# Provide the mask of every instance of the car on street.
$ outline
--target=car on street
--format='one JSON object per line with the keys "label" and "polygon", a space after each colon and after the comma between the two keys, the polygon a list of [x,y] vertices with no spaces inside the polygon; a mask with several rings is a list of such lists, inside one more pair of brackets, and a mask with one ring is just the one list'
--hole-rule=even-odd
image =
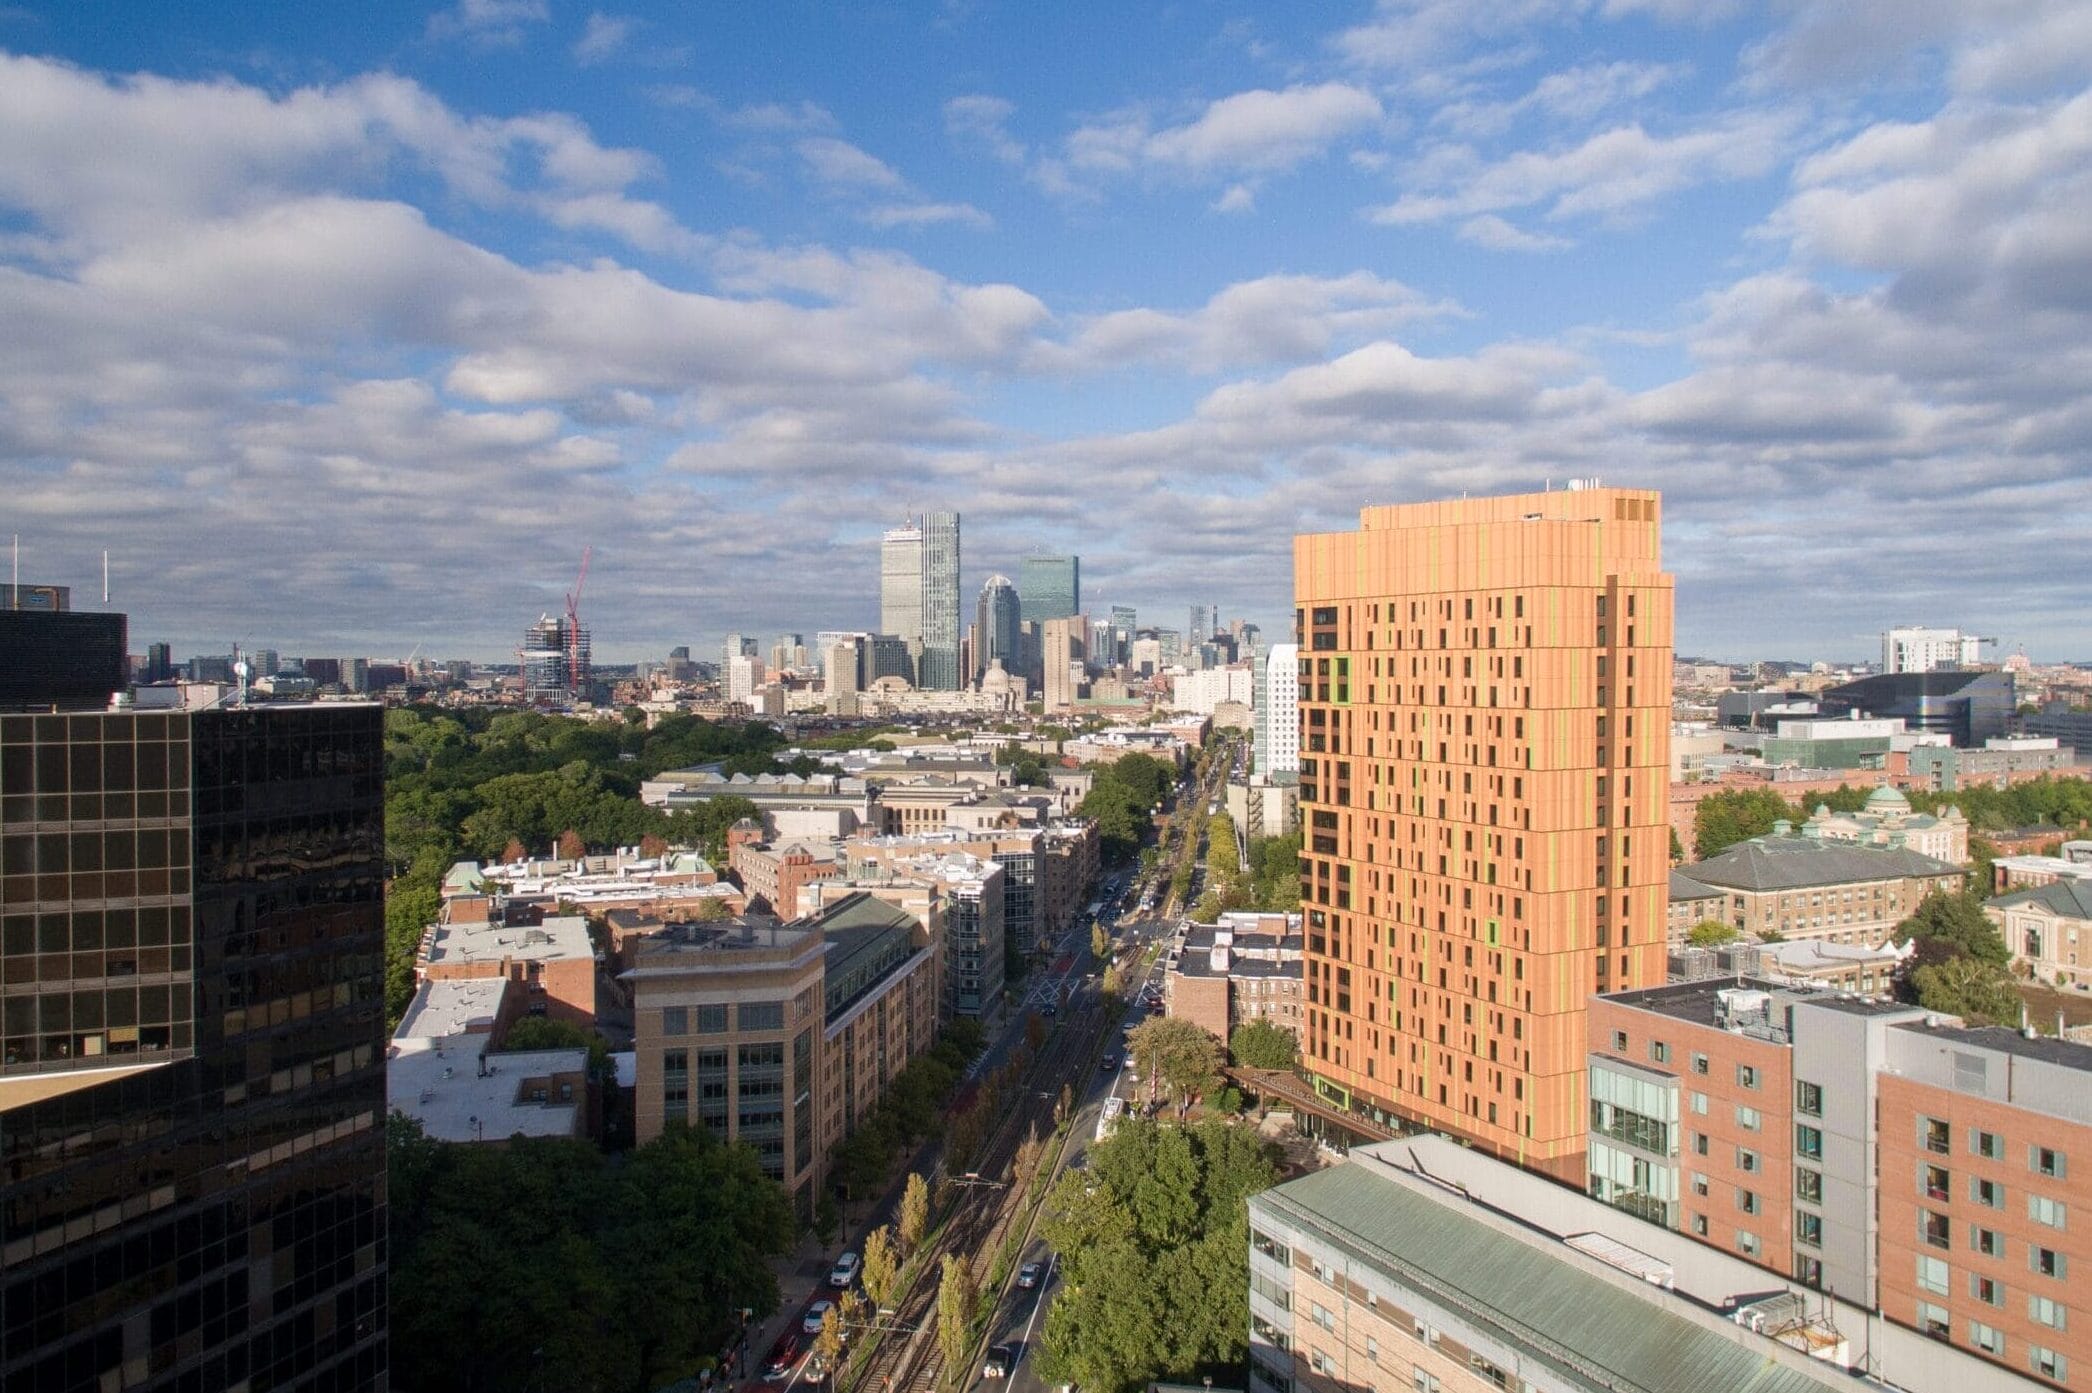
{"label": "car on street", "polygon": [[1042,1272],[1041,1264],[1035,1262],[1024,1264],[1018,1271],[1016,1284],[1019,1289],[1034,1289],[1038,1284]]}
{"label": "car on street", "polygon": [[809,1335],[817,1335],[821,1330],[826,1313],[835,1309],[835,1303],[824,1299],[812,1303],[805,1312],[802,1321],[802,1333]]}
{"label": "car on street", "polygon": [[861,1267],[861,1256],[855,1252],[845,1252],[837,1261],[829,1274],[828,1281],[830,1286],[837,1289],[846,1289],[856,1280]]}
{"label": "car on street", "polygon": [[1101,1072],[1109,1072],[1118,1068],[1118,1056],[1114,1053],[1107,1053],[1100,1059],[1099,1066]]}
{"label": "car on street", "polygon": [[1014,1361],[1014,1350],[1011,1344],[996,1344],[990,1348],[982,1367],[982,1378],[1006,1378]]}
{"label": "car on street", "polygon": [[790,1332],[780,1337],[772,1348],[764,1367],[763,1376],[764,1381],[783,1381],[789,1377],[793,1368],[799,1361],[802,1351],[800,1337]]}
{"label": "car on street", "polygon": [[1056,1017],[1058,1009],[1054,1003],[1048,1002],[1042,1005],[1040,1009],[1040,1013],[1043,1017],[1050,1018]]}

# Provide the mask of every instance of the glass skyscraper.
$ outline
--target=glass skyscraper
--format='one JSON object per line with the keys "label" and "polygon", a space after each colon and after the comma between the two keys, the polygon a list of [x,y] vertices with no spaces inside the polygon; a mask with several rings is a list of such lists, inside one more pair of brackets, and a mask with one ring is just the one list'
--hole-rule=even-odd
{"label": "glass skyscraper", "polygon": [[1025,557],[1021,564],[1019,583],[1021,621],[1039,623],[1080,613],[1080,557],[1071,555],[1034,555]]}
{"label": "glass skyscraper", "polygon": [[382,712],[376,705],[260,706],[186,712],[106,710],[107,695],[92,708],[0,716],[0,1211],[0,1387],[67,1393],[107,1389],[380,1390],[386,1385],[385,1032],[383,1019]]}
{"label": "glass skyscraper", "polygon": [[1007,577],[998,574],[989,576],[978,596],[976,608],[974,660],[974,680],[986,672],[991,660],[1000,660],[1005,671],[1014,676],[1022,675],[1020,644],[1020,600],[1018,590]]}
{"label": "glass skyscraper", "polygon": [[964,686],[960,658],[961,619],[960,584],[961,556],[960,516],[956,511],[927,512],[922,521],[921,646],[916,685],[922,690],[955,691]]}

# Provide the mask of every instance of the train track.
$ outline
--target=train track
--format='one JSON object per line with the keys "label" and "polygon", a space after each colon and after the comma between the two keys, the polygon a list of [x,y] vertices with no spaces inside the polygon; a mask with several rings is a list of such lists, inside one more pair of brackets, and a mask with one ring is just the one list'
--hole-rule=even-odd
{"label": "train track", "polygon": [[969,1178],[960,1180],[935,1241],[921,1259],[916,1279],[889,1327],[895,1338],[884,1341],[856,1373],[849,1393],[931,1393],[943,1383],[944,1359],[934,1328],[942,1257],[954,1253],[967,1263],[978,1288],[992,1266],[994,1255],[1019,1207],[1011,1170],[1018,1150],[1036,1126],[1042,1136],[1052,1131],[1052,1112],[1061,1084],[1076,1082],[1076,1068],[1087,1068],[1108,1021],[1098,998],[1085,1000],[1078,1019],[1063,1017],[1061,1027],[1050,1033],[984,1145]]}

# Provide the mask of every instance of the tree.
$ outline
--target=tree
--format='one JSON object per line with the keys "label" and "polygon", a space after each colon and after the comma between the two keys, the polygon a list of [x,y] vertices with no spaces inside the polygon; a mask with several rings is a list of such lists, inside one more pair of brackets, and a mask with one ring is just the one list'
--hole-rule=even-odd
{"label": "tree", "polygon": [[1771,789],[1723,790],[1700,801],[1695,810],[1695,851],[1698,860],[1707,860],[1736,843],[1769,833],[1777,820],[1799,821],[1802,813]]}
{"label": "tree", "polygon": [[586,856],[587,846],[580,834],[574,829],[570,827],[561,832],[557,840],[556,847],[558,858],[567,861],[578,861]]}
{"label": "tree", "polygon": [[1223,910],[1223,896],[1217,889],[1208,889],[1189,913],[1188,917],[1195,923],[1206,925],[1216,924]]}
{"label": "tree", "polygon": [[1112,939],[1101,923],[1093,923],[1090,942],[1091,950],[1094,958],[1101,961],[1110,958],[1112,954]]}
{"label": "tree", "polygon": [[1893,936],[1898,943],[1919,939],[1940,940],[1952,945],[1961,952],[1987,964],[2001,967],[2009,962],[2011,954],[2003,939],[1984,912],[1978,899],[1972,894],[1935,891],[1926,896],[1909,917],[1898,924]]}
{"label": "tree", "polygon": [[1191,1101],[1218,1080],[1222,1055],[1220,1042],[1211,1033],[1184,1018],[1152,1017],[1133,1028],[1128,1037],[1128,1051],[1147,1080],[1151,1098],[1167,1092],[1180,1116],[1189,1109]]}
{"label": "tree", "polygon": [[1101,986],[1102,993],[1114,1005],[1123,1000],[1124,990],[1123,976],[1118,966],[1114,964],[1107,967],[1103,975]]}
{"label": "tree", "polygon": [[2023,1002],[2006,970],[1971,956],[1954,956],[1940,962],[1916,966],[1909,975],[1919,1003],[1929,1010],[1960,1016],[1972,1024],[2018,1025]]}
{"label": "tree", "polygon": [[943,1257],[936,1307],[936,1336],[947,1369],[961,1369],[968,1359],[971,1343],[971,1329],[977,1294],[968,1264],[952,1254]]}
{"label": "tree", "polygon": [[837,1365],[843,1343],[841,1319],[837,1308],[832,1306],[822,1313],[821,1325],[813,1343],[813,1352],[824,1370],[833,1370]]}
{"label": "tree", "polygon": [[1687,941],[1695,947],[1716,947],[1732,942],[1741,937],[1741,931],[1730,925],[1717,920],[1704,920],[1694,926],[1687,934]]}
{"label": "tree", "polygon": [[918,1248],[926,1234],[929,1215],[929,1196],[927,1183],[921,1173],[911,1173],[905,1185],[899,1217],[899,1235],[903,1252],[912,1255]]}
{"label": "tree", "polygon": [[667,855],[671,849],[670,844],[658,834],[650,833],[640,839],[639,850],[643,856],[657,860]]}
{"label": "tree", "polygon": [[1235,1028],[1228,1043],[1236,1065],[1249,1068],[1289,1070],[1296,1066],[1298,1058],[1297,1043],[1293,1033],[1259,1016]]}
{"label": "tree", "polygon": [[588,1052],[588,1067],[592,1076],[600,1079],[609,1077],[611,1071],[608,1043],[599,1033],[584,1028],[570,1021],[541,1017],[526,1016],[513,1022],[503,1040],[503,1051],[520,1052],[546,1050],[583,1049]]}
{"label": "tree", "polygon": [[860,1279],[866,1295],[877,1309],[889,1307],[899,1273],[899,1257],[890,1227],[881,1225],[866,1236],[863,1246]]}
{"label": "tree", "polygon": [[514,864],[527,859],[528,852],[523,842],[518,838],[510,837],[506,844],[502,853],[502,860],[504,864]]}

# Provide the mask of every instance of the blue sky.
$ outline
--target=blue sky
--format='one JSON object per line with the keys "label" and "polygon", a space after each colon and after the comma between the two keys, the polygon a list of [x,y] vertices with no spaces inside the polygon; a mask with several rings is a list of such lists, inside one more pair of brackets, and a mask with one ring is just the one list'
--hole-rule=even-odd
{"label": "blue sky", "polygon": [[1866,0],[1762,6],[1723,0],[1402,0],[1349,4],[572,6],[553,0],[452,0],[451,4],[0,6],[0,324],[0,530],[24,535],[25,574],[89,587],[107,545],[138,645],[495,656],[569,585],[583,544],[596,547],[586,604],[600,653],[629,659],[720,636],[872,624],[877,531],[911,508],[954,506],[965,516],[966,592],[1037,545],[1083,554],[1086,598],[1176,626],[1193,599],[1283,626],[1294,531],[1351,526],[1362,504],[1531,487],[1573,475],[1665,489],[1682,650],[1733,656],[1863,657],[1887,623],[1962,624],[2045,658],[2085,658],[2083,518],[2092,502],[2092,7],[2049,0]]}

